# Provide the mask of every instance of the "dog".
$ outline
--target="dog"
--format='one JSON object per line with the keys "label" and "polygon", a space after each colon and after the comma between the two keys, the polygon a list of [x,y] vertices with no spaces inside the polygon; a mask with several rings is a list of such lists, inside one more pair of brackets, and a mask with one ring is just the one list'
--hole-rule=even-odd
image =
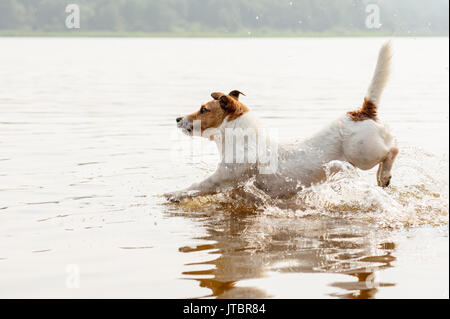
{"label": "dog", "polygon": [[[186,197],[218,193],[229,187],[235,187],[240,183],[254,177],[254,185],[273,198],[280,198],[292,196],[302,188],[325,181],[326,175],[325,165],[334,161],[347,162],[361,170],[368,170],[378,165],[376,177],[378,186],[383,187],[389,186],[391,179],[391,169],[399,151],[388,127],[379,119],[377,112],[382,92],[388,80],[392,56],[390,41],[381,46],[374,74],[361,107],[356,110],[348,112],[307,140],[291,144],[277,145],[277,149],[269,149],[272,144],[270,135],[262,131],[259,122],[247,106],[240,101],[240,96],[245,94],[235,89],[228,94],[215,92],[211,94],[212,100],[201,105],[200,109],[189,115],[176,118],[177,127],[190,136],[200,135],[216,142],[221,159],[216,171],[202,182],[196,183],[181,191],[165,194],[169,201],[177,202]],[[244,139],[240,138],[242,149],[236,150],[236,138],[229,131],[244,132]],[[275,159],[275,165],[268,165],[267,156],[265,161],[261,160],[261,153],[270,153],[269,158]]]}

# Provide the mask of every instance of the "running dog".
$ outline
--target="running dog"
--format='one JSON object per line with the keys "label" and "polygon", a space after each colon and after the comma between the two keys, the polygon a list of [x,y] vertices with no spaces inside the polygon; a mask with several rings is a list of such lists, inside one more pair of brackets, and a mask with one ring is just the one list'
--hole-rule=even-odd
{"label": "running dog", "polygon": [[[269,135],[262,132],[258,121],[249,108],[239,100],[241,92],[235,89],[228,94],[212,93],[212,100],[201,105],[200,109],[193,113],[176,119],[177,126],[186,134],[190,136],[200,135],[215,141],[218,147],[221,160],[215,172],[208,178],[181,191],[165,194],[169,201],[178,201],[185,197],[217,193],[228,187],[233,187],[254,177],[254,185],[276,199],[294,195],[303,187],[324,181],[326,177],[325,165],[334,161],[343,161],[363,170],[368,170],[378,165],[377,184],[381,187],[389,186],[391,178],[391,169],[399,151],[394,138],[379,118],[377,112],[381,95],[389,77],[391,57],[391,47],[388,41],[381,48],[373,77],[361,107],[342,116],[305,141],[292,144],[277,145],[277,150],[267,150],[272,143]],[[236,150],[236,138],[228,132],[245,132],[243,148]],[[263,162],[258,152],[263,153],[268,151],[271,157],[275,156],[276,166],[268,165],[267,159]]]}

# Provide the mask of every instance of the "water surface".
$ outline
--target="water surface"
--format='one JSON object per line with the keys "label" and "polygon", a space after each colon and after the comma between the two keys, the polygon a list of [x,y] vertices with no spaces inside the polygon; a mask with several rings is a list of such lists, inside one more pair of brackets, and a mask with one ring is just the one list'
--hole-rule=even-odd
{"label": "water surface", "polygon": [[[401,150],[393,171],[392,186],[386,189],[377,188],[374,170],[364,172],[350,168],[319,185],[304,190],[290,203],[274,202],[255,192],[249,184],[224,194],[198,198],[175,205],[166,203],[161,194],[182,188],[211,174],[215,169],[217,154],[213,144],[201,142],[201,152],[188,157],[177,149],[193,142],[175,130],[175,117],[191,112],[208,100],[211,92],[238,89],[247,94],[242,100],[269,126],[278,129],[280,141],[307,137],[344,112],[359,106],[371,77],[379,48],[384,40],[379,38],[311,39],[76,39],[0,38],[0,297],[35,297],[266,298],[359,298],[448,297],[448,75],[448,38],[394,38],[394,70],[380,106],[380,117],[391,126]],[[79,273],[79,288],[72,280]],[[242,194],[254,194],[253,201]]]}

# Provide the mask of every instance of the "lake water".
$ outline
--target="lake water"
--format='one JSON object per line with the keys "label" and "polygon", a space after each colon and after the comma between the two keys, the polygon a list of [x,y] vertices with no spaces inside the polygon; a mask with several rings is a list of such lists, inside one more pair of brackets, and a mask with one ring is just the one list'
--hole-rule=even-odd
{"label": "lake water", "polygon": [[211,92],[238,89],[247,94],[242,99],[267,125],[278,130],[280,141],[307,137],[338,116],[359,106],[371,77],[379,48],[385,39],[378,38],[238,39],[119,39],[0,38],[0,297],[43,297],[236,298],[396,298],[425,297],[448,298],[449,272],[448,204],[449,57],[448,38],[394,38],[394,69],[380,106],[380,117],[390,125],[398,140],[400,153],[393,169],[392,186],[384,190],[376,186],[375,171],[349,170],[298,194],[299,207],[284,207],[261,198],[254,202],[245,201],[239,192],[254,192],[245,187],[235,192],[197,198],[177,204],[168,204],[161,194],[183,188],[212,174],[218,161],[214,144],[202,142],[201,153],[190,157],[176,150],[175,145],[189,145],[193,141],[176,130],[175,117],[197,110]]}

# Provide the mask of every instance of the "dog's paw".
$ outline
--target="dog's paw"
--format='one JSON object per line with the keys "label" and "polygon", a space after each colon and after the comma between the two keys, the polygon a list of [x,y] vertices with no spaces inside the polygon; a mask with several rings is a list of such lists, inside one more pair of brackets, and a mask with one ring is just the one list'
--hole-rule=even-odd
{"label": "dog's paw", "polygon": [[165,197],[167,201],[174,203],[176,203],[180,202],[183,197],[183,192],[177,191],[176,192],[172,192],[164,194],[164,198]]}
{"label": "dog's paw", "polygon": [[391,178],[390,174],[389,176],[383,176],[383,177],[378,179],[378,186],[382,187],[384,188],[389,186],[390,184]]}
{"label": "dog's paw", "polygon": [[197,195],[199,193],[196,191],[176,191],[174,192],[168,193],[164,194],[164,195],[168,201],[172,202],[177,203],[183,200],[183,199],[190,198]]}
{"label": "dog's paw", "polygon": [[195,197],[195,196],[200,195],[200,192],[196,190],[183,190],[181,191],[177,191],[164,194],[164,195],[169,202],[177,203],[182,201],[183,199]]}

